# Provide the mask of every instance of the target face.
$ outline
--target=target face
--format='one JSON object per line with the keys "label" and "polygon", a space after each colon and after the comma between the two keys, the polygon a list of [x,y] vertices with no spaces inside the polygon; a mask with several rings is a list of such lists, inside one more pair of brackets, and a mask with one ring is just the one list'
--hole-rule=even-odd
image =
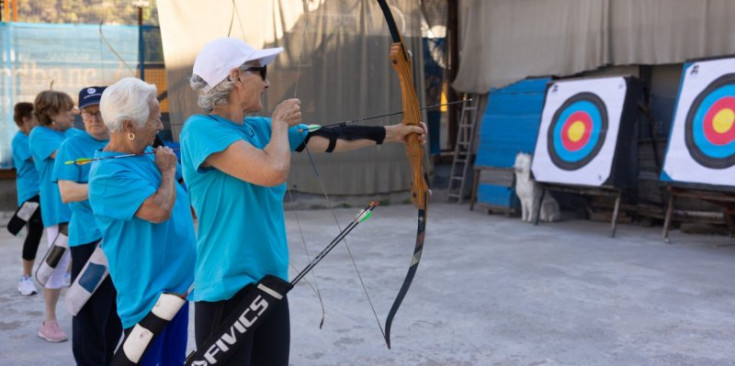
{"label": "target face", "polygon": [[628,83],[624,77],[608,77],[558,81],[551,85],[547,91],[532,164],[532,169],[535,179],[540,182],[592,186],[608,185],[612,176],[613,162],[626,96],[629,91]]}
{"label": "target face", "polygon": [[685,133],[686,145],[693,158],[702,165],[714,169],[723,169],[735,165],[735,74],[728,74],[719,78],[706,87],[693,102],[686,119]]}
{"label": "target face", "polygon": [[553,116],[547,135],[548,153],[554,163],[560,168],[566,170],[576,170],[587,164],[600,152],[608,126],[608,114],[604,103],[597,95],[590,93],[581,93],[573,96],[563,103]]}
{"label": "target face", "polygon": [[675,113],[661,179],[667,181],[735,187],[735,58],[724,58],[689,63],[685,65]]}

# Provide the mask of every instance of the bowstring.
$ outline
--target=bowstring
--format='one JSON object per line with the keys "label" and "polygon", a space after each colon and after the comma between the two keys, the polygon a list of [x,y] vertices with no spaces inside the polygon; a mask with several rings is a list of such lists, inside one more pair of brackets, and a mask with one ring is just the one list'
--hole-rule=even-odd
{"label": "bowstring", "polygon": [[[303,49],[305,42],[306,34],[308,27],[308,5],[305,0],[302,1],[305,21],[303,30],[301,47],[299,51],[299,59],[297,67],[297,75],[294,87],[294,92],[293,97],[296,98],[297,94],[297,88],[301,73],[300,74],[303,57]],[[319,328],[322,329],[325,319],[326,312],[323,300],[316,276],[316,270],[312,270],[311,273],[312,279],[314,284],[312,288],[317,296],[320,304],[322,316],[319,324]],[[294,206],[293,216],[296,220],[305,254],[309,260],[312,258],[307,246],[297,210]],[[291,188],[287,186],[287,192],[289,196],[289,201],[293,204],[294,200],[292,195]],[[316,173],[316,168],[309,152],[308,149],[306,150],[310,161]]]}
{"label": "bowstring", "polygon": [[[370,296],[355,259],[345,237],[341,239],[344,244],[365,295],[382,336],[385,338],[385,333],[380,320],[375,309],[371,296]],[[343,230],[336,215],[332,202],[322,181],[315,163],[304,138],[303,146],[314,172],[319,186],[327,202],[327,206],[340,232]],[[308,27],[308,0],[302,0],[304,15],[304,32],[302,39],[298,65],[297,68],[297,78],[294,87],[294,98],[297,97],[298,84],[300,79],[300,72],[302,64],[306,34]]]}

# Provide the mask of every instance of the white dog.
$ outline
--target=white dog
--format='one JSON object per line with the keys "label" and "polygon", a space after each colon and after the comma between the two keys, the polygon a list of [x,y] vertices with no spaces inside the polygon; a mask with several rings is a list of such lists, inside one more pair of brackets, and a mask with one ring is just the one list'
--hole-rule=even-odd
{"label": "white dog", "polygon": [[[516,157],[514,166],[515,172],[515,191],[521,202],[522,220],[526,222],[534,222],[536,213],[540,202],[542,189],[538,183],[531,178],[531,166],[532,158],[530,154],[519,152]],[[540,220],[548,222],[560,221],[561,217],[560,208],[558,202],[546,192],[540,212]]]}

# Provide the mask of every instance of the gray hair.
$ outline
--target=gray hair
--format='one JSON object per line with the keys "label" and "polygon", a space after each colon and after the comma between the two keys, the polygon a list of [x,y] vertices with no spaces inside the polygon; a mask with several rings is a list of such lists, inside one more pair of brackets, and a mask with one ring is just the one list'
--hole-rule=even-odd
{"label": "gray hair", "polygon": [[[207,113],[211,113],[216,107],[229,104],[229,96],[234,87],[234,83],[230,80],[229,76],[213,87],[208,91],[202,90],[208,85],[206,81],[197,74],[192,74],[190,81],[190,85],[193,90],[198,93],[198,98],[197,105]],[[241,73],[246,72],[246,69],[250,67],[259,65],[258,61],[254,62],[250,61],[243,64],[238,67]]]}
{"label": "gray hair", "polygon": [[150,116],[150,104],[156,99],[157,89],[155,85],[147,83],[139,79],[131,77],[127,77],[122,79],[105,89],[101,97],[100,104],[100,111],[104,121],[110,132],[119,132],[123,130],[123,121],[132,121],[138,128],[143,127]]}

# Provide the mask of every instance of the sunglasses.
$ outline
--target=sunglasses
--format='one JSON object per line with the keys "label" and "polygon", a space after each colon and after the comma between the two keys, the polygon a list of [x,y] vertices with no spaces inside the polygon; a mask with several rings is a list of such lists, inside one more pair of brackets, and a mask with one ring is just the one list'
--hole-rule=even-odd
{"label": "sunglasses", "polygon": [[253,72],[257,71],[260,75],[263,81],[267,80],[266,79],[267,71],[267,66],[261,66],[259,67],[249,67],[243,70],[244,71],[248,71]]}

